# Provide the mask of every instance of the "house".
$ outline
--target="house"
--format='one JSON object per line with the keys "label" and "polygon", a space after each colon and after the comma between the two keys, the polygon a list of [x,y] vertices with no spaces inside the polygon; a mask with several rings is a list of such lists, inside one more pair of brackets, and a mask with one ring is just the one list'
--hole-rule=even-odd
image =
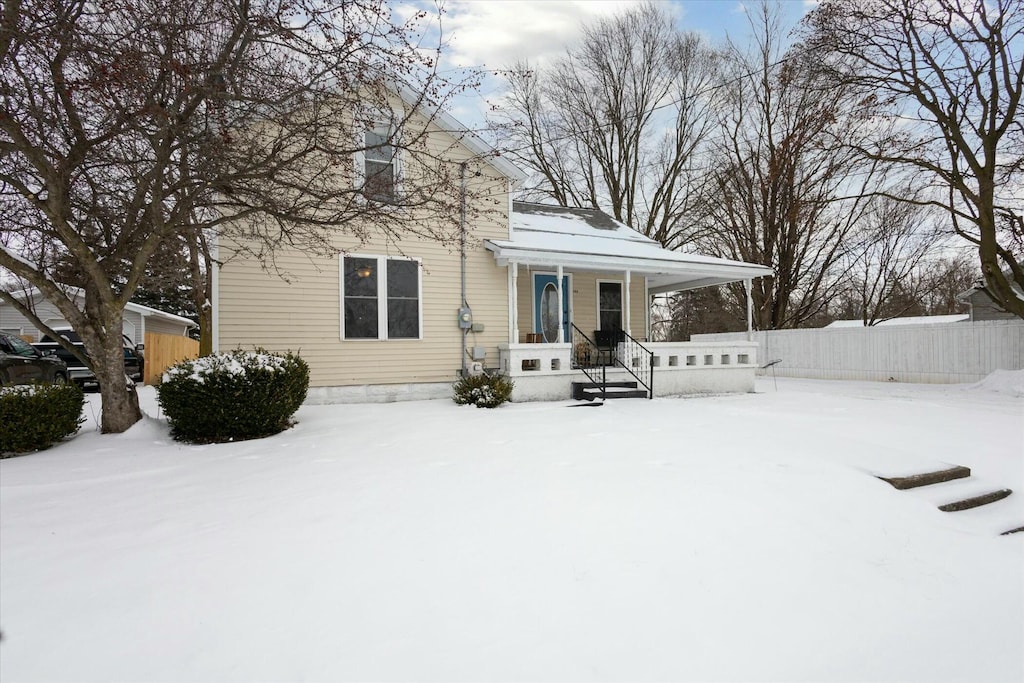
{"label": "house", "polygon": [[982,281],[969,289],[957,295],[957,302],[968,304],[970,308],[968,316],[970,321],[1003,320],[1012,320],[1018,317],[1005,310],[997,304]]}
{"label": "house", "polygon": [[[502,372],[515,380],[514,401],[568,399],[594,383],[632,382],[646,396],[753,390],[757,345],[749,341],[696,344],[651,342],[650,300],[654,294],[743,281],[770,274],[769,267],[671,251],[599,211],[511,201],[512,192],[526,175],[444,112],[433,112],[427,129],[446,158],[435,163],[468,164],[474,189],[466,215],[464,251],[410,234],[399,239],[370,236],[360,240],[340,234],[333,238],[334,258],[287,250],[276,253],[275,266],[287,279],[267,272],[245,255],[247,245],[222,238],[217,248],[221,265],[214,275],[213,327],[215,350],[254,346],[300,352],[312,371],[308,402],[352,402],[447,397],[460,372]],[[356,162],[369,192],[370,179],[394,179],[405,162],[369,154]]]}
{"label": "house", "polygon": [[[197,327],[194,322],[184,317],[168,313],[143,305],[130,302],[125,307],[122,326],[123,332],[137,345],[146,344],[146,334],[159,334],[179,337],[187,335],[190,329]],[[0,330],[20,336],[31,342],[39,342],[43,333],[37,330],[31,322],[7,302],[0,300]],[[42,321],[50,328],[68,327],[69,324],[55,306],[47,300],[34,288],[20,294],[14,292],[14,296],[24,301],[29,300],[31,308]]]}
{"label": "house", "polygon": [[[145,349],[145,359],[143,381],[148,384],[155,383],[167,367],[180,360],[198,356],[198,343],[187,336],[197,325],[189,319],[129,301],[123,312],[122,331],[139,350]],[[41,341],[43,334],[25,317],[6,301],[0,300],[0,330],[19,336],[32,343]],[[71,326],[55,306],[47,300],[34,288],[20,293],[14,292],[14,296],[24,301],[29,301],[31,309],[52,330]],[[70,290],[77,296],[82,296],[81,290]]]}

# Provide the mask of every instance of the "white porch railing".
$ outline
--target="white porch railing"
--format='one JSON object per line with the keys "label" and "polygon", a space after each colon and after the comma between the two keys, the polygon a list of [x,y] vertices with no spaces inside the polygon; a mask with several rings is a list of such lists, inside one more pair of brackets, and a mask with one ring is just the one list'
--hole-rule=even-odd
{"label": "white porch railing", "polygon": [[[643,343],[653,354],[653,385],[656,396],[685,394],[752,391],[758,360],[756,342],[665,342]],[[499,346],[500,370],[516,383],[514,400],[556,400],[570,397],[572,381],[587,381],[582,373],[573,367],[573,348],[571,344],[503,344]],[[635,367],[643,363],[642,359],[622,357],[625,345],[620,344],[616,352],[619,363]],[[609,367],[609,380],[615,372],[627,374],[624,370]],[[627,376],[616,379],[631,379]]]}
{"label": "white porch railing", "polygon": [[571,355],[572,345],[568,343],[539,343],[535,344],[499,344],[499,356],[501,373],[513,378],[522,375],[548,374],[572,371],[571,362]]}
{"label": "white porch railing", "polygon": [[758,362],[757,356],[758,344],[754,342],[657,342],[643,344],[654,353],[653,363],[656,374],[660,369],[713,368],[722,368],[738,366],[757,366]]}

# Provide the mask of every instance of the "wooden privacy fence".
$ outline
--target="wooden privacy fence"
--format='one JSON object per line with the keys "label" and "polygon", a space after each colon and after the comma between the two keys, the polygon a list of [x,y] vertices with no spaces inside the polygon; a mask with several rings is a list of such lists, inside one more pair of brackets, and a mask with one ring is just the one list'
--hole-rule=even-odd
{"label": "wooden privacy fence", "polygon": [[[924,325],[897,325],[865,328],[805,329],[754,332],[754,341],[758,342],[761,365],[776,359],[781,361],[774,368],[778,376],[831,379],[933,383],[955,383],[978,382],[996,369],[1015,370],[1024,369],[1024,321],[1003,320]],[[745,333],[693,335],[693,341],[723,341],[747,338]]]}
{"label": "wooden privacy fence", "polygon": [[158,383],[161,375],[167,368],[179,361],[199,357],[199,342],[188,337],[146,332],[144,341],[145,345],[144,353],[145,359],[144,381],[146,385]]}

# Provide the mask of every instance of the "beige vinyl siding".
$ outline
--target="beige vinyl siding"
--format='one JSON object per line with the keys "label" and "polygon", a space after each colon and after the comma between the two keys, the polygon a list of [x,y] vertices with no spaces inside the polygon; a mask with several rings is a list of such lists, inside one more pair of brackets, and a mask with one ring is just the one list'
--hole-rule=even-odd
{"label": "beige vinyl siding", "polygon": [[[220,270],[218,292],[219,349],[260,346],[272,350],[297,350],[310,365],[312,386],[341,386],[454,381],[461,366],[461,332],[457,323],[457,309],[461,306],[459,245],[446,246],[430,240],[409,237],[396,246],[373,240],[363,243],[341,235],[332,242],[340,253],[420,259],[421,263],[421,340],[341,340],[340,258],[313,257],[294,251],[278,253],[276,266],[287,275],[288,282],[265,272],[253,260],[229,259]],[[466,294],[476,323],[484,324],[484,332],[467,334],[467,347],[485,346],[487,367],[498,366],[498,344],[508,340],[507,269],[497,267],[492,254],[483,247],[483,240],[508,238],[507,194],[508,181],[490,167],[482,164],[480,177],[469,177],[468,182],[483,186],[490,199],[468,209],[468,222]],[[451,159],[454,139],[439,130],[431,136],[437,147]],[[231,254],[230,244],[221,245],[222,256]],[[459,146],[454,149],[467,159],[470,152]]]}
{"label": "beige vinyl siding", "polygon": [[[624,282],[623,273],[609,273],[577,272],[566,270],[565,274],[569,276],[572,293],[570,298],[571,316],[569,320],[589,337],[597,328],[598,313],[597,308],[597,281],[613,281]],[[538,332],[534,328],[533,277],[534,273],[553,273],[546,269],[532,270],[521,266],[518,275],[518,295],[517,308],[521,341],[525,341],[526,333]],[[630,326],[634,337],[641,340],[647,338],[646,321],[645,278],[635,274],[631,276],[630,299]]]}

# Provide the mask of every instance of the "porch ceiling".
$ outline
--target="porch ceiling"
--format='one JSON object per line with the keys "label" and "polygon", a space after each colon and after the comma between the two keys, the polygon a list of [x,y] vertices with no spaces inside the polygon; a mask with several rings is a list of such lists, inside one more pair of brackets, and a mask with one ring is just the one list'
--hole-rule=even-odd
{"label": "porch ceiling", "polygon": [[494,253],[498,265],[506,266],[512,263],[536,267],[608,272],[630,272],[647,277],[649,292],[653,294],[674,291],[694,289],[770,275],[773,271],[767,267],[736,261],[668,250],[653,241],[628,240],[576,235],[565,235],[537,232],[517,232],[511,240],[487,240],[484,245]]}

